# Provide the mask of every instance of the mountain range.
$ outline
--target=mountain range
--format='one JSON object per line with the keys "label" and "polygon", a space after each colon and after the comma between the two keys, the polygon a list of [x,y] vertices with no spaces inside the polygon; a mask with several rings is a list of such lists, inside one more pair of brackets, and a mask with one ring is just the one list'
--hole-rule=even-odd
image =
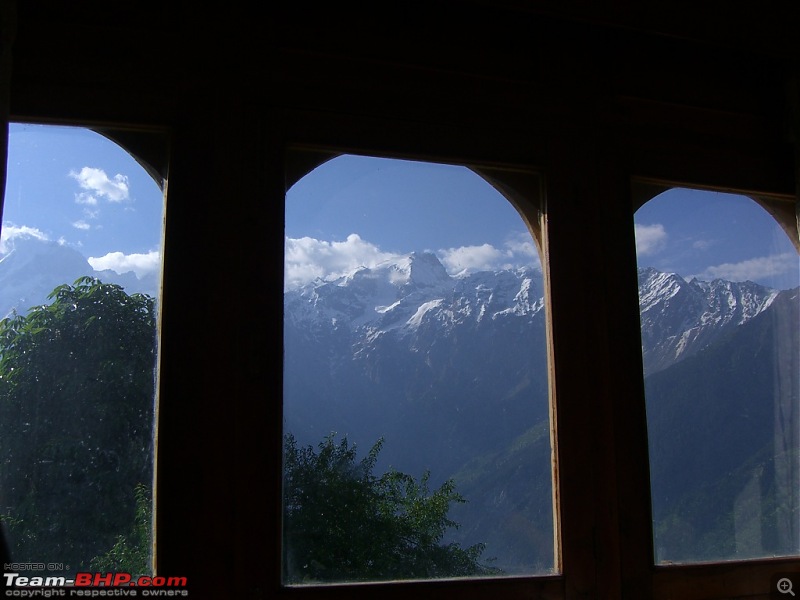
{"label": "mountain range", "polygon": [[[413,253],[371,268],[362,267],[336,279],[315,281],[284,293],[284,427],[302,444],[316,445],[331,434],[347,438],[365,452],[379,439],[385,440],[375,472],[392,467],[417,477],[429,470],[433,487],[452,477],[467,502],[452,507],[450,516],[461,526],[448,534],[448,541],[486,544],[485,556],[507,573],[545,573],[553,569],[553,526],[545,307],[541,271],[522,269],[450,275],[433,253]],[[656,561],[671,562],[780,555],[800,550],[800,489],[798,405],[799,290],[774,290],[749,282],[687,280],[675,274],[642,267],[638,273],[651,472]],[[86,275],[154,295],[155,281],[138,280],[133,273],[96,272],[78,251],[61,244],[16,238],[13,249],[0,260],[0,316],[45,302],[54,287]]]}
{"label": "mountain range", "polygon": [[[418,475],[430,469],[433,482],[453,477],[468,503],[452,508],[452,517],[462,525],[450,538],[465,544],[486,542],[486,555],[508,573],[546,572],[553,567],[553,535],[545,316],[541,273],[530,268],[450,276],[433,253],[416,253],[370,268],[363,267],[335,280],[318,280],[284,295],[284,425],[301,443],[314,444],[333,431],[366,448],[383,437],[382,465]],[[776,291],[751,282],[685,280],[677,275],[643,267],[639,271],[640,316],[650,444],[656,560],[673,562],[782,554],[797,548],[798,524],[797,470],[798,427],[779,428],[778,408],[797,411],[798,290]],[[783,344],[795,354],[777,351]]]}

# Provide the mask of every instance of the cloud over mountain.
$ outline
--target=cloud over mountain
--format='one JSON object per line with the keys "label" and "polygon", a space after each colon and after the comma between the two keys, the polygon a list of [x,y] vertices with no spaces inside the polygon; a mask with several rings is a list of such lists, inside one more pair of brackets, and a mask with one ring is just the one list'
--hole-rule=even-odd
{"label": "cloud over mountain", "polygon": [[[332,280],[345,275],[354,269],[362,267],[372,268],[385,262],[399,259],[403,254],[383,250],[377,245],[365,240],[355,233],[351,233],[344,241],[325,241],[309,237],[285,239],[285,289],[290,290],[318,279]],[[538,253],[529,234],[521,234],[508,239],[500,249],[488,243],[427,251],[433,252],[450,275],[473,273],[479,271],[533,267],[540,268]]]}

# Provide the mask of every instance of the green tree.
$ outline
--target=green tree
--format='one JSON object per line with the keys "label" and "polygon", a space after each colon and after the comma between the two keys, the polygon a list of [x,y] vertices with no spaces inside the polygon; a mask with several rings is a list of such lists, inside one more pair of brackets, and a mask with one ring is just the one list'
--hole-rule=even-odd
{"label": "green tree", "polygon": [[49,295],[50,304],[32,308],[27,315],[14,315],[0,323],[0,510],[8,516],[13,559],[63,563],[74,568],[87,567],[90,559],[107,551],[135,523],[136,501],[132,488],[138,483],[151,483],[155,378],[156,326],[154,299],[142,294],[127,295],[121,287],[87,277],[57,288]]}
{"label": "green tree", "polygon": [[349,445],[346,437],[336,444],[333,435],[326,437],[316,452],[312,446],[299,447],[291,434],[286,434],[284,444],[284,578],[287,583],[413,579],[489,575],[498,571],[479,561],[485,547],[481,543],[462,549],[458,543],[442,543],[445,532],[459,525],[447,517],[451,503],[461,503],[465,500],[456,492],[455,483],[450,479],[432,493],[428,488],[430,475],[427,471],[419,481],[393,469],[377,477],[373,472],[383,441],[378,441],[361,461],[357,460],[356,445]]}
{"label": "green tree", "polygon": [[123,572],[135,575],[142,575],[149,574],[152,570],[151,563],[152,523],[152,500],[151,487],[144,484],[137,484],[134,491],[136,506],[135,522],[131,531],[128,535],[119,535],[113,547],[103,555],[94,558],[90,563],[90,569],[99,572]]}

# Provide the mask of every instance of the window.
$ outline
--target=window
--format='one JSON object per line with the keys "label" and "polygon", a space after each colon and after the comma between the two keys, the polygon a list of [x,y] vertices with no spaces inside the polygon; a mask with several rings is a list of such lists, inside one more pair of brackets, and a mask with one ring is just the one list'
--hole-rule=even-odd
{"label": "window", "polygon": [[[544,280],[538,244],[510,202],[539,203],[538,178],[532,174],[343,154],[319,165],[294,184],[287,193],[284,312],[284,423],[287,442],[284,457],[284,583],[289,585],[348,581],[456,577],[493,577],[552,574],[558,570],[555,529]],[[528,209],[526,219],[538,236],[538,212]]]}
{"label": "window", "polygon": [[[796,23],[775,12],[670,8],[664,3],[631,11],[523,2],[426,3],[424,9],[369,14],[335,4],[321,11],[301,5],[269,5],[266,20],[243,3],[192,12],[170,2],[136,6],[119,3],[12,2],[0,2],[0,35],[4,68],[0,70],[0,103],[6,115],[55,123],[80,118],[132,128],[157,123],[171,130],[170,207],[166,249],[163,328],[159,349],[158,535],[155,562],[160,575],[188,577],[190,597],[287,599],[500,598],[691,600],[764,598],[779,591],[771,577],[800,568],[800,556],[771,558],[770,528],[760,528],[762,553],[744,560],[701,558],[662,541],[663,528],[654,541],[645,386],[630,177],[760,193],[756,201],[797,236],[797,58]],[[547,318],[550,413],[555,467],[552,574],[535,566],[521,575],[314,586],[282,585],[281,504],[283,411],[283,302],[285,182],[300,183],[298,166],[321,168],[326,156],[310,147],[465,165],[509,199],[541,247]],[[755,509],[769,517],[769,489],[762,488],[760,505],[753,476],[730,501],[734,539],[755,540]],[[355,227],[334,237],[303,231],[291,236],[343,242],[352,233],[376,243]],[[356,465],[366,456],[376,439],[357,439]],[[387,436],[375,460],[386,460],[398,446]],[[454,513],[474,502],[449,510],[464,535],[469,522]],[[424,469],[396,466],[420,483]],[[303,151],[283,164],[287,143]],[[465,495],[465,478],[457,477],[454,489]],[[337,441],[351,430],[337,423]],[[315,451],[325,432],[307,441]],[[19,195],[8,191],[7,211]]]}
{"label": "window", "polygon": [[78,571],[117,571],[139,575],[152,573],[152,522],[156,378],[158,358],[158,324],[164,189],[129,153],[105,136],[85,128],[11,124],[0,256],[0,370],[0,508],[13,562],[34,564],[23,574],[71,577]]}
{"label": "window", "polygon": [[655,560],[658,565],[792,556],[800,553],[800,376],[799,277],[796,243],[766,210],[750,197],[689,189],[670,189],[644,204],[636,214],[642,342],[650,454]]}

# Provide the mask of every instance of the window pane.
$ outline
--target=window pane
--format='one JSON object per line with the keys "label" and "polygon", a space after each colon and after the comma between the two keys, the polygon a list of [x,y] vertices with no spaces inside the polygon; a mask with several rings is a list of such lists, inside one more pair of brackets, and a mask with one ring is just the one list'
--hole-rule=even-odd
{"label": "window pane", "polygon": [[[163,190],[129,154],[108,139],[87,129],[11,124],[8,167],[0,249],[0,350],[0,508],[13,562],[42,564],[48,574],[72,575],[79,571],[120,571],[142,574],[151,572],[154,407],[157,348],[157,300],[160,283],[160,250],[164,205]],[[36,569],[21,575],[41,575]]]}
{"label": "window pane", "polygon": [[514,207],[479,175],[464,167],[342,155],[317,168],[292,187],[286,198],[284,417],[286,434],[284,516],[284,582],[290,584],[342,581],[549,573],[554,570],[553,500],[543,282],[538,250]]}
{"label": "window pane", "polygon": [[800,472],[797,449],[800,438],[800,403],[798,399],[798,255],[793,244],[775,220],[752,199],[735,195],[674,189],[648,202],[636,214],[639,286],[650,452],[655,555],[656,563],[709,561],[790,555],[800,552]]}

